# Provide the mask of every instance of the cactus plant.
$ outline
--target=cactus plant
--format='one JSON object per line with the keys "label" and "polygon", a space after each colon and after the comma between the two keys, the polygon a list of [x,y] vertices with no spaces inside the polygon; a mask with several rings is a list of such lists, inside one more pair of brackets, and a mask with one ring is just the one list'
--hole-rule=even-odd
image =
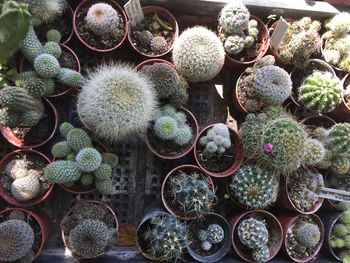
{"label": "cactus plant", "polygon": [[43,47],[35,33],[35,32],[32,26],[30,26],[30,27],[27,34],[25,39],[22,41],[21,46],[21,50],[25,57],[31,62],[33,62],[36,57],[43,53]]}
{"label": "cactus plant", "polygon": [[29,4],[28,8],[31,14],[42,22],[48,23],[53,21],[61,15],[63,14],[63,12],[67,6],[67,2],[64,0],[24,0]]}
{"label": "cactus plant", "polygon": [[3,242],[0,251],[0,260],[7,262],[12,262],[17,260],[25,256],[31,249],[34,243],[34,232],[31,226],[27,223],[21,220],[8,220],[0,223],[0,239],[7,242]]}
{"label": "cactus plant", "polygon": [[231,36],[227,37],[224,43],[224,48],[227,53],[232,54],[234,55],[239,53],[244,49],[245,45],[245,39],[242,37],[238,35],[233,35],[235,36]]}
{"label": "cactus plant", "polygon": [[111,178],[112,173],[112,169],[110,165],[104,163],[99,166],[99,167],[94,173],[97,180],[103,181],[108,179]]}
{"label": "cactus plant", "polygon": [[73,182],[79,179],[81,175],[81,171],[76,163],[72,161],[59,160],[52,163],[51,163],[45,167],[44,173],[44,177],[51,183],[64,183]]}
{"label": "cactus plant", "polygon": [[94,176],[90,174],[83,174],[81,177],[81,182],[83,186],[87,187],[91,185],[92,185],[92,184],[94,180]]}
{"label": "cactus plant", "polygon": [[47,31],[46,36],[47,41],[52,41],[58,43],[60,42],[62,37],[60,32],[59,31],[54,29],[51,29]]}
{"label": "cactus plant", "polygon": [[7,175],[8,176],[14,180],[20,178],[24,177],[28,175],[28,168],[27,170],[28,165],[29,165],[27,160],[21,159],[13,159],[6,165],[5,170],[5,171]]}
{"label": "cactus plant", "polygon": [[331,150],[335,153],[339,155],[342,155],[346,157],[350,157],[350,146],[349,148],[350,142],[350,124],[346,123],[340,123],[335,125],[329,130],[328,139],[328,144]]}
{"label": "cactus plant", "polygon": [[268,244],[269,235],[268,231],[264,223],[254,218],[250,218],[242,220],[238,226],[237,231],[239,239],[244,245],[252,249],[256,249],[264,246]]}
{"label": "cactus plant", "polygon": [[223,30],[229,34],[236,34],[243,33],[243,31],[248,30],[249,26],[249,22],[250,14],[247,8],[240,2],[231,2],[233,3],[226,4],[222,10],[221,11],[219,17],[219,24],[223,29]]}
{"label": "cactus plant", "polygon": [[176,134],[178,129],[177,122],[173,117],[169,116],[162,116],[156,120],[154,126],[154,131],[157,136],[164,140],[169,140],[174,138]]}
{"label": "cactus plant", "polygon": [[325,157],[326,151],[324,146],[321,142],[316,139],[307,139],[305,146],[306,147],[305,160],[305,164],[313,166],[317,165],[318,163],[322,162]]}
{"label": "cactus plant", "polygon": [[113,183],[111,178],[107,178],[109,179],[101,180],[96,180],[95,183],[96,188],[100,193],[105,194],[111,194],[113,189]]}
{"label": "cactus plant", "polygon": [[73,128],[66,134],[67,143],[75,152],[79,152],[81,149],[90,147],[93,145],[89,136],[84,130],[77,128]]}
{"label": "cactus plant", "polygon": [[220,225],[216,224],[212,224],[208,226],[207,231],[206,230],[208,237],[207,235],[207,240],[212,244],[217,244],[223,241],[224,237],[225,234],[223,229]]}
{"label": "cactus plant", "polygon": [[237,199],[240,204],[250,208],[259,208],[263,209],[268,207],[272,205],[276,200],[278,195],[279,185],[279,178],[274,174],[263,170],[253,166],[246,165],[240,167],[231,177],[229,183],[229,189],[232,195]]}
{"label": "cactus plant", "polygon": [[[94,72],[89,75],[88,79],[83,86],[78,98],[78,112],[82,122],[99,136],[110,141],[117,141],[122,139],[132,133],[140,130],[146,127],[151,119],[156,107],[155,93],[152,86],[148,80],[137,72],[130,66],[118,64],[101,66]],[[91,112],[91,108],[96,109]]]}
{"label": "cactus plant", "polygon": [[340,216],[332,228],[329,243],[331,247],[331,248],[335,250],[333,251],[340,255],[340,257],[348,256],[350,255],[345,255],[348,251],[350,248],[350,220],[348,220],[350,217],[350,211],[344,211]]}
{"label": "cactus plant", "polygon": [[55,144],[54,144],[51,150],[52,155],[56,158],[63,158],[67,157],[71,152],[72,154],[72,150],[66,141],[61,141],[63,142],[59,142]]}
{"label": "cactus plant", "polygon": [[90,147],[88,147],[80,150],[76,156],[76,161],[78,166],[82,171],[87,172],[91,172],[97,170],[100,166],[102,162],[102,157],[100,153],[95,149]]}
{"label": "cactus plant", "polygon": [[344,175],[345,174],[349,171],[350,167],[350,160],[347,158],[349,157],[341,156],[336,156],[336,157],[332,159],[332,162],[329,168],[330,168],[331,171],[336,173],[340,175]]}
{"label": "cactus plant", "polygon": [[346,12],[342,12],[336,15],[325,24],[326,29],[332,32],[332,34],[336,35],[337,36],[342,36],[350,32],[350,14]]}
{"label": "cactus plant", "polygon": [[201,229],[201,230],[198,231],[197,236],[198,240],[201,241],[206,241],[208,237],[208,234],[206,230]]}
{"label": "cactus plant", "polygon": [[259,248],[253,250],[252,252],[252,256],[253,260],[254,260],[259,263],[267,262],[270,256],[270,254],[269,247],[266,245]]}
{"label": "cactus plant", "polygon": [[150,42],[150,47],[153,52],[157,54],[161,54],[167,51],[168,49],[168,44],[166,40],[163,36],[154,36]]}
{"label": "cactus plant", "polygon": [[66,138],[68,133],[73,129],[74,129],[74,126],[68,122],[64,122],[60,125],[59,130],[61,135]]}
{"label": "cactus plant", "polygon": [[174,42],[173,55],[173,60],[177,70],[190,82],[198,82],[210,80],[216,76],[221,70],[224,63],[225,53],[219,38],[215,34],[215,33],[203,27],[198,26],[191,28],[184,31]]}
{"label": "cactus plant", "polygon": [[118,163],[118,156],[112,153],[103,153],[102,156],[103,163],[107,164],[108,165],[112,168],[116,167]]}
{"label": "cactus plant", "polygon": [[59,83],[72,87],[80,87],[84,84],[85,78],[78,72],[74,70],[67,68],[60,68],[57,75],[56,74],[56,79]]}
{"label": "cactus plant", "polygon": [[62,52],[60,45],[57,42],[49,41],[44,45],[44,53],[49,54],[53,56],[58,59],[61,56]]}
{"label": "cactus plant", "polygon": [[319,227],[315,224],[311,223],[305,223],[303,224],[297,228],[296,233],[296,238],[299,243],[303,246],[310,248],[312,248],[316,246],[320,241],[321,235]]}
{"label": "cactus plant", "polygon": [[60,67],[58,60],[53,56],[45,53],[38,56],[34,59],[34,68],[38,75],[42,77],[47,78],[54,77],[59,73]]}
{"label": "cactus plant", "polygon": [[21,87],[27,90],[30,95],[37,98],[50,95],[54,92],[55,86],[54,80],[50,78],[42,78],[36,75],[37,74],[33,71],[26,71],[18,75],[15,82],[16,86]]}
{"label": "cactus plant", "polygon": [[22,178],[19,178],[13,181],[11,185],[11,192],[14,197],[18,200],[21,201],[25,201],[33,199],[39,194],[40,186],[39,180],[37,176],[33,175],[29,176],[26,176]]}

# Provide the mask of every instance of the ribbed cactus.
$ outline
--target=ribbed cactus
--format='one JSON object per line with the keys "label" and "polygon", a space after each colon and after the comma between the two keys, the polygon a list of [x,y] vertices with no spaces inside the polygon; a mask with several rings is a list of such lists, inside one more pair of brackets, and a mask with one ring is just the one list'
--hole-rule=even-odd
{"label": "ribbed cactus", "polygon": [[290,77],[288,73],[283,69],[273,65],[269,65],[271,66],[266,66],[259,69],[257,71],[253,78],[253,89],[258,95],[262,97],[265,102],[273,104],[281,104],[291,95],[292,87],[292,82]]}
{"label": "ribbed cactus", "polygon": [[30,175],[32,176],[25,176],[25,177],[14,180],[11,186],[11,192],[13,196],[16,199],[20,201],[25,201],[33,199],[39,194],[40,186],[39,177],[34,175]]}
{"label": "ribbed cactus", "polygon": [[31,226],[27,223],[21,220],[8,220],[0,223],[0,240],[3,241],[1,246],[0,253],[0,260],[7,262],[13,262],[23,257],[31,250],[34,243],[34,232]]}
{"label": "ribbed cactus", "polygon": [[56,74],[56,79],[59,83],[72,87],[80,87],[84,84],[85,78],[78,72],[74,70],[66,68],[60,68],[57,75]]}
{"label": "ribbed cactus", "polygon": [[339,79],[331,73],[327,72],[323,72],[315,71],[313,74],[307,77],[302,85],[299,90],[299,100],[309,109],[314,111],[318,113],[324,113],[333,110],[336,106],[340,104],[342,99],[341,95],[342,91],[342,88],[339,83]]}
{"label": "ribbed cactus", "polygon": [[173,60],[177,70],[190,82],[196,82],[207,81],[215,77],[221,70],[224,63],[225,53],[219,38],[215,34],[215,33],[203,27],[197,26],[185,30],[174,43],[173,54]]}
{"label": "ribbed cactus", "polygon": [[326,154],[326,150],[324,146],[321,142],[316,139],[308,139],[306,140],[305,149],[306,150],[305,157],[305,163],[308,165],[314,166],[321,162],[324,158]]}
{"label": "ribbed cactus", "polygon": [[81,175],[81,171],[76,163],[72,161],[59,160],[52,163],[51,163],[45,167],[44,174],[45,179],[49,181],[51,183],[64,183],[73,182],[79,179]]}
{"label": "ribbed cactus", "polygon": [[52,41],[58,43],[60,42],[62,37],[60,32],[59,31],[54,29],[51,29],[47,31],[46,36],[47,41]]}
{"label": "ribbed cactus", "polygon": [[312,248],[316,246],[320,241],[321,237],[321,234],[319,226],[313,223],[304,223],[295,230],[296,236],[297,241],[303,246],[307,247],[308,248]]}
{"label": "ribbed cactus", "polygon": [[55,86],[54,80],[50,78],[42,78],[36,75],[37,74],[33,71],[27,71],[20,74],[19,74],[15,82],[16,86],[21,87],[27,90],[30,95],[37,98],[46,96],[50,95],[54,92]]}
{"label": "ribbed cactus", "polygon": [[66,137],[68,145],[75,151],[78,152],[82,149],[85,148],[90,147],[92,146],[92,142],[88,134],[82,129],[77,128],[73,128],[67,133]]}
{"label": "ribbed cactus", "polygon": [[238,225],[237,232],[239,239],[242,243],[244,245],[252,249],[256,249],[264,246],[267,245],[269,238],[269,233],[264,223],[254,218],[247,218],[249,219],[245,219]]}
{"label": "ribbed cactus", "polygon": [[21,46],[21,50],[25,57],[31,62],[33,62],[36,57],[43,53],[43,47],[35,33],[35,32],[32,26],[29,29],[25,39],[22,41]]}
{"label": "ribbed cactus", "polygon": [[221,11],[219,17],[219,24],[223,29],[226,33],[232,34],[237,33],[235,34],[241,33],[247,29],[248,31],[250,14],[248,10],[245,6],[245,5],[240,2],[236,1],[236,2],[229,3],[224,6],[224,7]]}
{"label": "ribbed cactus", "polygon": [[85,19],[86,27],[97,35],[103,38],[107,38],[114,37],[118,35],[118,26],[120,22],[119,16],[117,11],[110,5],[106,3],[96,3],[90,7],[88,11]]}
{"label": "ribbed cactus", "polygon": [[53,56],[58,59],[61,56],[62,52],[60,45],[56,42],[52,41],[48,41],[44,46],[44,53],[49,54]]}
{"label": "ribbed cactus", "polygon": [[45,78],[49,78],[54,77],[59,73],[60,67],[58,60],[53,56],[45,53],[38,56],[34,59],[34,68],[38,75]]}
{"label": "ribbed cactus", "polygon": [[68,246],[72,253],[79,258],[93,258],[101,255],[109,249],[115,242],[115,230],[109,227],[103,222],[99,220],[86,219],[76,225],[69,233],[68,240]]}
{"label": "ribbed cactus", "polygon": [[78,113],[84,125],[85,125],[97,135],[110,141],[118,141],[133,133],[143,129],[148,125],[156,108],[156,97],[154,89],[148,79],[141,75],[129,66],[121,64],[113,64],[115,65],[101,66],[94,72],[90,74],[81,91],[78,97]]}
{"label": "ribbed cactus", "polygon": [[240,167],[230,178],[229,183],[229,189],[231,193],[237,200],[240,204],[249,208],[258,208],[263,209],[268,207],[272,205],[276,200],[278,195],[279,185],[279,178],[274,174],[270,172],[265,171],[256,167],[252,166],[245,165]]}
{"label": "ribbed cactus", "polygon": [[218,243],[222,242],[225,236],[224,230],[223,229],[220,225],[216,224],[212,224],[210,225],[209,225],[206,232],[207,232],[207,239],[210,243],[214,244],[218,244]]}
{"label": "ribbed cactus", "polygon": [[350,124],[346,123],[335,124],[329,131],[328,138],[328,143],[331,150],[338,155],[342,155],[346,157],[350,157]]}
{"label": "ribbed cactus", "polygon": [[102,157],[100,153],[95,149],[90,147],[86,148],[84,148],[80,150],[76,156],[76,161],[78,166],[82,171],[87,172],[91,172],[97,170],[100,166],[102,162]]}

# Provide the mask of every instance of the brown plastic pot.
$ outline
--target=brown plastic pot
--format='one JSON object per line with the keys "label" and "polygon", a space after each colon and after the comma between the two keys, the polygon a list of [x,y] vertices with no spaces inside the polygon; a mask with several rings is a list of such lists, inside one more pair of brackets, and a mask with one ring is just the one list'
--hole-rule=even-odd
{"label": "brown plastic pot", "polygon": [[323,243],[323,247],[324,251],[327,251],[329,255],[330,255],[334,258],[339,261],[341,261],[340,257],[334,251],[330,246],[331,234],[334,226],[342,215],[344,213],[342,212],[338,213],[326,214],[321,215],[322,223],[323,221],[325,231],[324,233],[325,239]]}
{"label": "brown plastic pot", "polygon": [[155,59],[148,59],[140,63],[136,66],[136,70],[138,71],[142,69],[143,67],[147,65],[151,65],[157,63],[163,63],[173,67],[174,68],[176,67],[173,64],[166,60],[157,58],[153,58]]}
{"label": "brown plastic pot", "polygon": [[[65,91],[55,94],[46,97],[52,99],[56,99],[66,97],[74,92],[76,88],[74,87],[70,87],[65,90]],[[79,59],[75,52],[70,48],[67,46],[63,44],[60,44],[62,50],[66,51],[72,55],[77,63],[77,71],[80,72],[81,70],[80,60]],[[31,66],[29,61],[23,56],[20,62],[20,73],[24,72],[25,71],[30,70],[32,66]]]}
{"label": "brown plastic pot", "polygon": [[[113,215],[114,219],[116,232],[118,233],[119,227],[119,225],[117,217],[115,213],[111,207],[103,202],[95,200],[89,200],[85,202],[87,202],[95,204],[102,206],[108,210]],[[65,220],[72,214],[74,210],[79,204],[77,204],[71,208],[64,217],[63,220]],[[61,236],[64,243],[65,248],[69,250],[68,245],[67,247],[66,237],[63,230],[61,228]],[[92,258],[96,258],[103,255],[105,253],[102,253],[95,257],[90,257]],[[88,258],[83,258],[86,259],[90,259]],[[116,240],[115,240],[116,242],[118,241]]]}
{"label": "brown plastic pot", "polygon": [[110,4],[122,17],[124,21],[124,34],[120,42],[115,46],[111,48],[104,49],[100,49],[92,46],[86,41],[84,39],[80,34],[77,27],[77,16],[81,9],[94,3],[93,0],[82,0],[75,10],[73,16],[73,29],[77,37],[83,45],[87,47],[89,49],[96,52],[109,52],[115,50],[122,45],[122,44],[126,38],[128,30],[128,20],[126,15],[122,7],[114,0],[104,0],[103,2]]}
{"label": "brown plastic pot", "polygon": [[[49,197],[53,189],[54,185],[55,184],[51,184],[50,188],[48,189],[46,193],[38,198],[35,198],[31,200],[24,201],[20,201],[15,198],[3,188],[3,184],[1,182],[0,184],[0,196],[8,203],[14,206],[21,207],[31,207],[43,202]],[[29,149],[19,149],[12,152],[11,152],[1,159],[0,164],[0,171],[5,171],[7,165],[11,160],[15,159],[16,155],[23,153],[34,155],[41,158],[44,161],[48,164],[51,163],[50,159],[42,153],[35,150]],[[0,174],[1,178],[2,174]]]}
{"label": "brown plastic pot", "polygon": [[212,172],[208,170],[201,165],[201,162],[197,153],[197,147],[199,140],[208,130],[212,128],[215,124],[213,124],[206,127],[198,134],[197,139],[195,143],[194,150],[194,154],[197,165],[207,174],[213,177],[224,178],[222,177],[227,177],[231,175],[236,171],[238,170],[243,160],[243,146],[240,139],[238,134],[233,130],[229,127],[228,126],[229,130],[232,144],[235,146],[235,158],[232,163],[230,167],[226,170],[221,172]]}
{"label": "brown plastic pot", "polygon": [[147,128],[144,136],[147,147],[149,148],[152,153],[159,157],[163,159],[170,160],[175,160],[180,158],[186,155],[194,148],[199,129],[197,120],[194,116],[190,111],[183,107],[180,107],[179,110],[187,115],[187,119],[189,120],[190,125],[193,130],[193,135],[192,139],[188,145],[181,151],[180,152],[173,155],[164,155],[157,150],[157,148],[152,145],[148,138],[149,130],[151,128]]}
{"label": "brown plastic pot", "polygon": [[186,164],[177,167],[170,171],[165,178],[162,184],[161,192],[161,196],[163,204],[167,211],[173,215],[181,219],[185,220],[189,220],[198,218],[198,216],[197,215],[189,216],[185,216],[185,214],[175,208],[172,203],[167,201],[167,197],[166,197],[169,186],[169,182],[170,178],[174,175],[176,175],[177,171],[182,170],[191,171],[195,171],[202,175],[203,177],[208,179],[212,191],[215,192],[214,184],[211,178],[207,175],[198,167],[194,165]]}
{"label": "brown plastic pot", "polygon": [[[225,52],[225,64],[228,68],[233,69],[237,69],[249,66],[256,62],[259,59],[263,57],[266,53],[270,44],[270,38],[267,27],[262,21],[261,19],[253,15],[252,14],[250,18],[256,20],[258,23],[260,39],[261,39],[261,45],[258,54],[255,58],[249,60],[243,61],[236,60],[234,59]],[[218,36],[220,36],[222,32],[222,28],[220,25],[218,28]]]}
{"label": "brown plastic pot", "polygon": [[237,255],[245,261],[251,263],[255,263],[251,255],[252,250],[242,244],[240,241],[236,230],[242,220],[252,217],[255,214],[257,214],[265,219],[269,227],[269,249],[270,255],[268,260],[270,260],[276,256],[280,249],[282,244],[283,234],[281,225],[277,218],[272,214],[264,210],[253,210],[246,212],[241,212],[232,216],[230,221],[231,229],[231,234],[232,244],[235,251]]}
{"label": "brown plastic pot", "polygon": [[130,44],[137,53],[143,56],[151,58],[157,58],[162,57],[166,55],[170,52],[172,51],[175,40],[178,38],[179,33],[179,29],[178,24],[175,17],[166,9],[162,7],[158,6],[146,6],[141,9],[146,17],[149,14],[156,13],[162,17],[163,17],[170,23],[171,27],[175,30],[174,33],[173,43],[170,48],[166,51],[162,53],[157,55],[153,55],[147,54],[139,50],[134,44],[132,38],[132,26],[129,21],[128,30],[128,39]]}
{"label": "brown plastic pot", "polygon": [[6,216],[13,211],[19,211],[25,213],[27,217],[29,217],[39,226],[40,230],[38,234],[40,234],[40,243],[39,247],[37,251],[34,251],[34,256],[33,261],[38,258],[42,250],[44,245],[49,238],[53,228],[53,223],[50,217],[45,213],[41,211],[35,210],[36,211],[31,211],[20,208],[6,208],[6,209],[0,212],[0,218]]}
{"label": "brown plastic pot", "polygon": [[56,107],[48,100],[44,98],[43,100],[46,110],[49,110],[54,115],[55,121],[54,127],[52,127],[52,131],[48,137],[46,139],[39,143],[32,145],[30,145],[26,144],[19,139],[14,132],[12,128],[3,126],[4,125],[0,125],[0,130],[2,134],[8,142],[15,146],[19,148],[26,149],[31,149],[40,147],[44,145],[51,140],[57,131],[59,125],[60,119],[60,115]]}
{"label": "brown plastic pot", "polygon": [[283,249],[290,259],[296,262],[302,263],[310,261],[315,259],[322,246],[324,237],[324,227],[322,222],[320,218],[315,214],[310,214],[309,216],[314,218],[320,228],[321,234],[320,242],[319,243],[314,250],[314,253],[313,253],[307,257],[301,259],[297,258],[295,258],[288,253],[287,248],[287,234],[292,225],[298,217],[303,215],[282,214],[281,214],[277,216],[277,217],[279,221],[282,226],[283,232]]}

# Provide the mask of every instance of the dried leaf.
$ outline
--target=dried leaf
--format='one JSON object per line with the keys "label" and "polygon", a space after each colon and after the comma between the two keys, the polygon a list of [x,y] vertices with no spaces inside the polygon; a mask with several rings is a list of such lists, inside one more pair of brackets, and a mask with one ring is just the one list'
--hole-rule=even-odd
{"label": "dried leaf", "polygon": [[125,247],[130,246],[136,246],[136,229],[134,225],[130,224],[120,224],[119,227],[119,237],[117,242],[117,246]]}

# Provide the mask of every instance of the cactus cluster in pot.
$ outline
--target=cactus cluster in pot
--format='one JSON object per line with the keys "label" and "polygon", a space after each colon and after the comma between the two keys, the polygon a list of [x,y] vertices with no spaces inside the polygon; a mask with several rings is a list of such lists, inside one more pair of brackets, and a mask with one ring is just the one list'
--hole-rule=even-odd
{"label": "cactus cluster in pot", "polygon": [[213,245],[219,244],[223,241],[225,237],[225,233],[223,228],[218,224],[211,224],[205,229],[199,229],[196,236],[197,240],[201,242],[201,249],[208,252],[212,249]]}
{"label": "cactus cluster in pot", "polygon": [[91,187],[95,186],[100,193],[105,194],[110,194],[112,190],[112,169],[118,164],[118,157],[112,153],[103,153],[94,147],[88,134],[83,129],[75,128],[68,122],[63,122],[60,127],[60,133],[66,140],[57,143],[51,148],[52,155],[57,159],[61,159],[53,162],[45,168],[44,175],[49,182],[63,184],[68,187],[71,187],[80,180],[80,184],[85,187]]}
{"label": "cactus cluster in pot", "polygon": [[348,262],[350,259],[350,255],[349,251],[350,247],[350,211],[344,211],[338,219],[331,230],[329,244],[334,253],[343,261],[341,262]]}

